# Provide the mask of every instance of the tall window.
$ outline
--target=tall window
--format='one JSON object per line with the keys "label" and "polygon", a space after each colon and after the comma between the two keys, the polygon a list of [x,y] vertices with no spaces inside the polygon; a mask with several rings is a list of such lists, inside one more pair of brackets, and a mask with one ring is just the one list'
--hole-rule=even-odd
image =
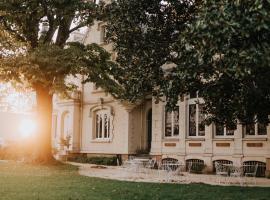
{"label": "tall window", "polygon": [[249,123],[244,126],[244,129],[245,135],[250,136],[266,135],[267,135],[267,124],[261,123]]}
{"label": "tall window", "polygon": [[233,136],[234,134],[234,132],[236,129],[237,128],[236,123],[232,126],[231,127],[225,126],[222,124],[219,123],[215,124],[215,129],[216,127],[215,134],[217,136]]}
{"label": "tall window", "polygon": [[111,127],[110,114],[108,110],[100,110],[95,113],[95,138],[98,139],[106,139],[110,138],[111,132]]}
{"label": "tall window", "polygon": [[205,125],[204,121],[205,119],[205,115],[203,111],[204,107],[202,98],[198,98],[198,94],[196,92],[196,95],[190,95],[190,97],[197,97],[195,98],[191,98],[189,99],[188,112],[188,132],[189,136],[205,136]]}
{"label": "tall window", "polygon": [[107,43],[107,33],[106,26],[105,25],[101,25],[100,28],[100,43]]}
{"label": "tall window", "polygon": [[178,105],[174,111],[165,111],[165,137],[171,137],[178,136],[179,134],[179,107]]}

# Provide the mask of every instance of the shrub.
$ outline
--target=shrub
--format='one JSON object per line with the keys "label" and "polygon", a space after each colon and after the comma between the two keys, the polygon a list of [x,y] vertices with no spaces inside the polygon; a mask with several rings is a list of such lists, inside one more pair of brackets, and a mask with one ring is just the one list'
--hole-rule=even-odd
{"label": "shrub", "polygon": [[68,158],[68,161],[83,163],[95,164],[99,165],[103,165],[116,166],[117,164],[117,158],[116,156],[110,157],[95,157],[79,156],[75,156],[77,157],[72,157]]}

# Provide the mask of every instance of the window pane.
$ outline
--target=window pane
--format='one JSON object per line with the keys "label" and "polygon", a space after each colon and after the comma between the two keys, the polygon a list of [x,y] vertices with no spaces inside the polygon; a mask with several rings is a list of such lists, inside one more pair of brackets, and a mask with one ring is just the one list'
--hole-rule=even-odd
{"label": "window pane", "polygon": [[99,128],[99,116],[97,113],[96,118],[95,122],[96,121],[95,127],[96,129],[96,138],[99,138],[99,130],[98,132]]}
{"label": "window pane", "polygon": [[99,138],[102,138],[102,130],[103,122],[102,115],[100,115],[99,120]]}
{"label": "window pane", "polygon": [[105,138],[109,138],[110,136],[110,126],[111,128],[110,119],[110,113],[105,111],[106,110],[101,110],[97,112],[96,111],[95,122],[95,138],[103,139]]}
{"label": "window pane", "polygon": [[174,119],[174,124],[173,131],[174,129],[173,135],[179,135],[179,107],[177,106],[175,111],[173,113],[174,117],[173,115]]}
{"label": "window pane", "polygon": [[193,105],[189,105],[189,136],[196,136],[196,104],[191,104]]}
{"label": "window pane", "polygon": [[198,135],[200,136],[204,136],[205,134],[205,124],[204,122],[205,118],[205,114],[203,112],[204,105],[200,104],[199,107],[199,131]]}
{"label": "window pane", "polygon": [[219,123],[216,123],[216,136],[224,136],[224,125]]}
{"label": "window pane", "polygon": [[267,133],[267,125],[262,123],[258,123],[258,135],[266,135]]}
{"label": "window pane", "polygon": [[108,139],[110,136],[110,117],[108,115]]}
{"label": "window pane", "polygon": [[255,135],[255,124],[253,123],[249,123],[251,124],[246,124],[246,135]]}
{"label": "window pane", "polygon": [[165,116],[165,137],[169,137],[172,136],[172,112],[166,111]]}
{"label": "window pane", "polygon": [[234,132],[237,128],[236,122],[235,124],[234,124],[230,127],[226,127],[226,135],[231,136],[235,135],[234,134]]}
{"label": "window pane", "polygon": [[108,120],[107,122],[108,118],[107,120],[107,114],[104,114],[104,138],[107,138],[108,136]]}

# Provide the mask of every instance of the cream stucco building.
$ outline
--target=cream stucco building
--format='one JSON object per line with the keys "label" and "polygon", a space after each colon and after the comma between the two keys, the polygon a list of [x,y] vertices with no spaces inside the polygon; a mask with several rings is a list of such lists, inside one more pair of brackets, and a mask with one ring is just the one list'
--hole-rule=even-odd
{"label": "cream stucco building", "polygon": [[[145,98],[145,101],[135,105],[119,101],[115,99],[109,94],[105,93],[101,88],[97,88],[94,83],[80,84],[84,77],[79,80],[75,80],[79,86],[78,91],[72,94],[72,99],[66,100],[54,100],[53,125],[53,138],[54,146],[58,148],[60,138],[70,135],[72,144],[70,148],[72,153],[79,153],[91,155],[121,155],[123,159],[128,158],[128,155],[132,155],[143,152],[158,159],[169,158],[173,158],[185,163],[191,160],[198,162],[203,162],[206,166],[206,171],[213,171],[213,162],[218,160],[227,163],[251,163],[258,162],[260,166],[260,170],[264,173],[267,158],[270,158],[270,126],[259,124],[246,125],[236,124],[234,130],[227,129],[213,124],[207,126],[202,123],[204,116],[201,111],[201,105],[204,101],[196,94],[191,94],[179,100],[177,110],[173,112],[166,112],[165,103],[161,102],[157,104],[151,97]],[[112,48],[112,44],[107,44],[104,39],[105,33],[105,27],[103,22],[96,22],[93,27],[89,28],[84,39],[84,43],[88,44],[94,42],[99,44],[107,50],[111,52]],[[112,53],[113,60],[116,54]]]}

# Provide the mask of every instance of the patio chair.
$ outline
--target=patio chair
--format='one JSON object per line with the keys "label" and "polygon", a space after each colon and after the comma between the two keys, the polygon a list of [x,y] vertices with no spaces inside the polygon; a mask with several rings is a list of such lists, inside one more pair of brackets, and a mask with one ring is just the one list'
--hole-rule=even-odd
{"label": "patio chair", "polygon": [[225,183],[227,183],[228,175],[229,174],[228,167],[223,165],[224,164],[218,163],[220,162],[215,162],[215,166],[217,178],[218,183],[221,184],[221,179],[224,178],[225,178]]}
{"label": "patio chair", "polygon": [[146,163],[145,168],[147,171],[145,172],[152,174],[152,173],[155,168],[156,162],[157,162],[156,159],[151,159],[147,162],[149,163]]}
{"label": "patio chair", "polygon": [[233,178],[237,178],[241,186],[243,185],[243,166],[231,166],[230,169],[230,177]]}
{"label": "patio chair", "polygon": [[171,170],[171,167],[170,169],[169,164],[172,162],[168,161],[160,161],[158,164],[158,175],[159,179],[162,179],[162,181],[165,177],[165,181],[168,182],[169,182],[170,177],[169,174]]}
{"label": "patio chair", "polygon": [[156,163],[156,159],[150,159],[146,165],[145,168],[152,169],[154,169]]}
{"label": "patio chair", "polygon": [[250,166],[249,165],[249,170],[250,168],[252,169],[247,172],[245,172],[245,181],[247,184],[247,177],[252,177],[252,179],[255,186],[256,184],[256,176],[258,168],[258,162],[256,165]]}

